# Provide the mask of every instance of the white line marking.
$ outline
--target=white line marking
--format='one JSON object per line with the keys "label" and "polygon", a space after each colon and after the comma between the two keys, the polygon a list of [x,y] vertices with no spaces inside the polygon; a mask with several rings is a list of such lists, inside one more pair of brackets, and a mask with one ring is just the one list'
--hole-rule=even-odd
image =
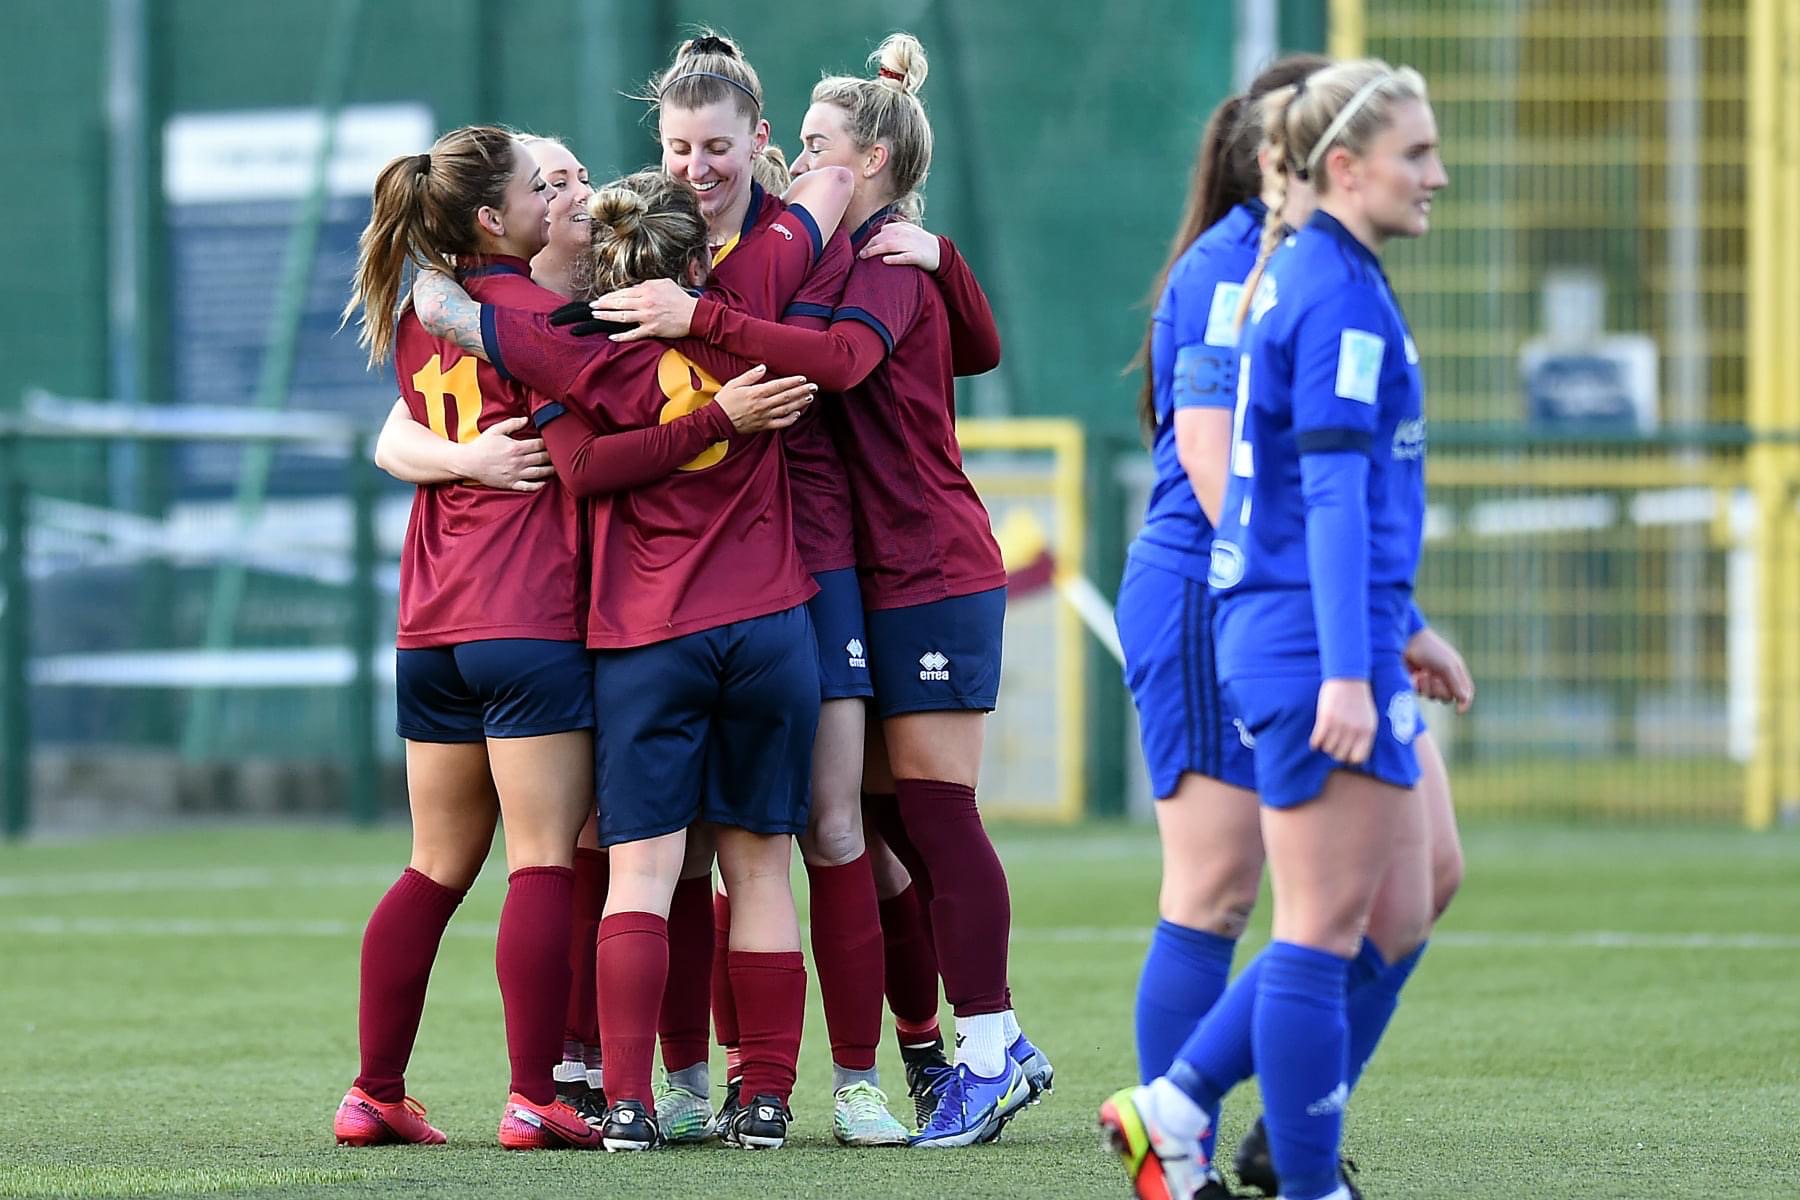
{"label": "white line marking", "polygon": [[297,867],[278,870],[257,867],[196,869],[178,868],[0,878],[0,899],[31,896],[60,896],[200,891],[241,891],[278,888],[337,887],[392,882],[399,872],[397,866],[369,866],[345,867]]}
{"label": "white line marking", "polygon": [[[0,919],[0,935],[57,937],[61,936],[207,938],[355,938],[362,933],[362,922],[333,920],[23,916]],[[1625,950],[1800,951],[1800,935],[1702,932],[1692,933],[1656,933],[1613,931],[1578,931],[1563,933],[1458,931],[1436,934],[1431,945],[1448,948],[1554,950],[1620,949]],[[1123,927],[1051,927],[1014,929],[1012,941],[1031,944],[1142,944],[1148,941],[1148,931]],[[491,941],[497,933],[493,924],[454,923],[447,931],[448,936]]]}

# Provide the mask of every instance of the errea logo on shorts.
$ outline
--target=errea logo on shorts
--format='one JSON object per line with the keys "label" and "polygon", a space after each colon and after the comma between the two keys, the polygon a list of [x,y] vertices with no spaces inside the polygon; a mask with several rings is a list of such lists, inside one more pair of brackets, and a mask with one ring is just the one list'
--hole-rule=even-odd
{"label": "errea logo on shorts", "polygon": [[852,638],[847,643],[845,647],[848,659],[848,665],[853,668],[867,668],[865,648],[860,639]]}
{"label": "errea logo on shorts", "polygon": [[794,236],[788,229],[778,222],[774,222],[768,227],[772,230],[779,233],[790,242],[794,240]]}
{"label": "errea logo on shorts", "polygon": [[919,662],[922,669],[919,674],[920,681],[949,681],[948,665],[950,661],[940,652],[933,650],[921,656]]}

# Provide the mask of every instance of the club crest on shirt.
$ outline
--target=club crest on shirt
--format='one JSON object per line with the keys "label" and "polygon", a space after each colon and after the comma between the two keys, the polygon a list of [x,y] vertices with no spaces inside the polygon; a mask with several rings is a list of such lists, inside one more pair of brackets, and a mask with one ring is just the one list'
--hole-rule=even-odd
{"label": "club crest on shirt", "polygon": [[1411,744],[1419,728],[1419,713],[1415,694],[1409,689],[1394,693],[1387,706],[1387,716],[1395,739],[1403,745]]}
{"label": "club crest on shirt", "polygon": [[1278,304],[1276,279],[1273,275],[1265,274],[1259,283],[1252,300],[1249,319],[1253,323],[1259,323],[1264,316]]}
{"label": "club crest on shirt", "polygon": [[1210,556],[1208,582],[1211,587],[1220,590],[1227,590],[1243,580],[1245,572],[1245,557],[1242,549],[1235,544],[1215,537]]}

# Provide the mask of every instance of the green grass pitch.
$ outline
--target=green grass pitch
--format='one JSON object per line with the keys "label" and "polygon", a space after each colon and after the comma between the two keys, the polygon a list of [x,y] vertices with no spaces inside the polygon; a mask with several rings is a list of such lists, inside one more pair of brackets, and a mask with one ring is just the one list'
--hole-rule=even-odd
{"label": "green grass pitch", "polygon": [[[1092,1121],[1099,1100],[1133,1075],[1129,1009],[1158,877],[1154,836],[1139,828],[1092,826],[1071,830],[1004,830],[999,838],[1015,894],[1011,981],[1027,1028],[1059,1067],[1056,1095],[1014,1122],[1000,1145],[958,1152],[844,1151],[830,1143],[827,1048],[816,1002],[809,1012],[793,1142],[775,1155],[705,1147],[652,1155],[504,1154],[492,1141],[507,1076],[491,948],[504,871],[496,861],[458,915],[438,964],[409,1083],[452,1139],[445,1149],[338,1150],[330,1143],[330,1114],[355,1071],[356,938],[371,905],[404,860],[405,835],[320,828],[203,831],[0,849],[0,1196],[602,1196],[1063,1197],[1128,1195],[1116,1162],[1099,1150]],[[1469,878],[1349,1113],[1347,1143],[1370,1198],[1800,1197],[1800,836],[1691,830],[1476,829],[1468,833]],[[1249,1092],[1227,1104],[1224,1135],[1233,1143],[1255,1108]],[[881,1067],[892,1093],[904,1093],[896,1055],[884,1046]]]}

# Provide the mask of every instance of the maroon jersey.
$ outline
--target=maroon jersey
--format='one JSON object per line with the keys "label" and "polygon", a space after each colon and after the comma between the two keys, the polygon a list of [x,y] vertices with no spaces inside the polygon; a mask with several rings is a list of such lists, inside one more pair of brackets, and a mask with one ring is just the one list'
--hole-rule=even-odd
{"label": "maroon jersey", "polygon": [[[789,484],[794,507],[795,533],[803,563],[814,574],[855,566],[856,558],[850,486],[842,458],[825,419],[825,411],[842,403],[841,396],[824,392],[783,434]],[[782,322],[818,330],[827,329],[839,303],[854,260],[847,233],[840,229],[831,239],[801,290],[783,314]]]}
{"label": "maroon jersey", "polygon": [[[745,436],[733,433],[668,476],[644,486],[595,498],[591,504],[593,573],[586,642],[598,650],[643,645],[794,607],[817,592],[797,552],[781,439],[766,433]],[[540,395],[540,423],[560,404],[574,410],[602,434],[656,426],[712,403],[721,382],[751,365],[720,351],[673,347],[658,341],[623,343],[576,337],[551,326],[541,313],[484,308],[483,334],[489,356],[507,378],[516,378]],[[811,216],[755,194],[744,232],[721,250],[716,262],[742,264],[719,288],[760,318],[775,320],[797,293],[821,247]],[[738,279],[745,291],[733,291],[729,279]]]}
{"label": "maroon jersey", "polygon": [[[876,331],[889,353],[832,411],[834,429],[855,498],[856,554],[866,607],[873,609],[904,607],[987,590],[1005,584],[1006,574],[987,511],[965,473],[955,429],[953,361],[944,298],[930,276],[918,268],[856,258],[833,320],[860,322]],[[894,213],[884,210],[851,235],[852,249],[858,252]]]}
{"label": "maroon jersey", "polygon": [[[460,483],[420,486],[413,502],[400,563],[397,647],[407,649],[507,638],[581,640],[588,598],[580,504],[554,481],[532,493],[497,490]],[[394,364],[400,392],[413,419],[450,441],[467,442],[498,421],[531,414],[530,391],[449,342],[430,337],[410,309],[399,320]],[[564,300],[531,282],[527,263],[511,256],[484,259],[460,277],[474,299],[547,314]]]}

